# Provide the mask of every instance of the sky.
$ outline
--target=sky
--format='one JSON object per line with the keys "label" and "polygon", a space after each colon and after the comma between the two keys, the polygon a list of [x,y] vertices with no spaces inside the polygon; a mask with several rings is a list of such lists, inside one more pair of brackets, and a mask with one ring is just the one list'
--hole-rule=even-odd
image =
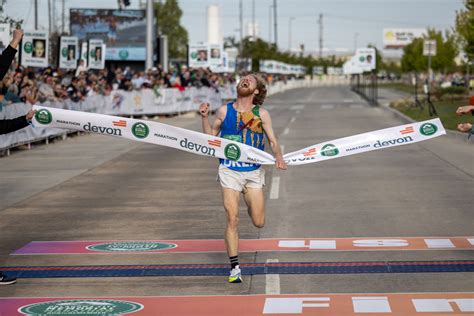
{"label": "sky", "polygon": [[[323,14],[323,47],[332,50],[354,50],[355,45],[365,47],[369,44],[375,44],[378,48],[382,48],[383,28],[424,28],[429,27],[441,30],[451,30],[454,26],[456,11],[463,8],[463,0],[277,0],[278,40],[278,48],[287,50],[289,46],[290,24],[291,19],[291,36],[293,49],[304,43],[306,51],[316,51],[319,46],[319,27],[317,22],[319,14]],[[181,23],[187,30],[191,42],[205,42],[207,38],[207,6],[217,4],[221,9],[221,27],[223,36],[234,36],[239,39],[239,0],[178,0],[183,13]],[[255,20],[259,25],[261,38],[269,40],[269,12],[274,0],[242,0],[243,4],[244,25],[252,20],[252,7],[255,2]],[[23,29],[34,29],[34,0],[7,0],[3,13],[14,18],[24,19],[26,23]],[[117,0],[65,0],[66,13],[71,8],[117,8]],[[48,29],[48,0],[37,0],[39,9],[38,15],[40,28]],[[57,20],[60,25],[61,0],[50,0],[56,2]],[[128,8],[139,8],[139,0],[130,0],[132,5]]]}

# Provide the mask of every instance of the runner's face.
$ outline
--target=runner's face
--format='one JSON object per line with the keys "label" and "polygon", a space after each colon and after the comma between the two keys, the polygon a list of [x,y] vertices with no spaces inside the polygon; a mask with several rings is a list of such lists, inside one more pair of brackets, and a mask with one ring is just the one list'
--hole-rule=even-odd
{"label": "runner's face", "polygon": [[256,80],[253,76],[249,75],[242,78],[237,86],[237,93],[239,97],[246,97],[252,95],[256,89],[257,84]]}

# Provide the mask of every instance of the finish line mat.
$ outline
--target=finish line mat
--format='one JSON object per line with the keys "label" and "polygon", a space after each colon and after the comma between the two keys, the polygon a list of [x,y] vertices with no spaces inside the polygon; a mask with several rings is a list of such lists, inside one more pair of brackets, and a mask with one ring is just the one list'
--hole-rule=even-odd
{"label": "finish line mat", "polygon": [[407,293],[399,294],[375,293],[373,294],[308,294],[286,295],[208,296],[143,297],[108,297],[92,298],[82,297],[54,298],[0,298],[0,315],[14,316],[19,315],[122,315],[152,316],[161,315],[186,316],[211,316],[234,315],[256,316],[265,315],[316,315],[325,316],[342,315],[346,316],[365,315],[409,316],[420,315],[428,316],[453,315],[471,315],[474,311],[474,293]]}
{"label": "finish line mat", "polygon": [[[474,261],[464,260],[454,260],[450,261],[384,261],[362,262],[292,262],[270,263],[256,263],[240,264],[243,275],[282,274],[349,274],[372,273],[403,273],[446,272],[474,272]],[[175,264],[171,265],[113,265],[81,266],[26,266],[0,267],[0,270],[18,278],[61,278],[84,277],[135,277],[158,276],[227,276],[229,272],[229,264]]]}
{"label": "finish line mat", "polygon": [[[375,238],[305,238],[255,239],[239,240],[239,252],[287,251],[371,251],[394,250],[474,250],[474,237],[424,237],[392,238],[379,237]],[[223,240],[132,240],[124,241],[111,240],[107,241],[35,241],[27,244],[12,255],[76,254],[96,254],[165,253],[197,253],[226,252]]]}

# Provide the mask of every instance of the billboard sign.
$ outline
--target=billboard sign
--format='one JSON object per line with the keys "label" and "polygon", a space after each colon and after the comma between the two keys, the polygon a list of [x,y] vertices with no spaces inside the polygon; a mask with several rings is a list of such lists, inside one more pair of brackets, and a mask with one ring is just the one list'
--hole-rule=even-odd
{"label": "billboard sign", "polygon": [[80,56],[78,44],[78,37],[69,37],[63,36],[60,38],[59,61],[59,68],[68,69],[75,69],[77,66],[77,61]]}
{"label": "billboard sign", "polygon": [[21,65],[27,67],[48,67],[49,45],[49,40],[47,32],[41,31],[25,31],[22,41],[21,52]]}
{"label": "billboard sign", "polygon": [[105,57],[106,60],[125,60],[144,61],[146,57],[146,16],[144,10],[124,10],[102,9],[70,9],[70,28],[72,36],[76,36],[82,41],[86,41],[90,39],[100,39],[107,45],[107,51]]}
{"label": "billboard sign", "polygon": [[91,69],[104,69],[105,67],[105,45],[102,40],[92,39],[90,39],[88,45],[88,67]]}
{"label": "billboard sign", "polygon": [[205,68],[209,67],[210,63],[209,60],[209,45],[207,44],[191,44],[189,45],[188,56],[188,63],[189,67],[194,68]]}
{"label": "billboard sign", "polygon": [[383,28],[383,44],[385,48],[402,48],[409,44],[416,38],[420,38],[427,34],[425,29],[409,28]]}

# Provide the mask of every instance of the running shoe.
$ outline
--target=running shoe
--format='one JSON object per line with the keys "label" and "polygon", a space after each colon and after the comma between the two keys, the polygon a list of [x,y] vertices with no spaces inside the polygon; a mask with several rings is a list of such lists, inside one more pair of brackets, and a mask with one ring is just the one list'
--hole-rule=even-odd
{"label": "running shoe", "polygon": [[10,277],[9,277],[1,272],[0,273],[0,285],[8,285],[16,283],[16,278]]}
{"label": "running shoe", "polygon": [[238,265],[235,268],[230,271],[229,279],[229,283],[241,283],[242,281],[241,271]]}

